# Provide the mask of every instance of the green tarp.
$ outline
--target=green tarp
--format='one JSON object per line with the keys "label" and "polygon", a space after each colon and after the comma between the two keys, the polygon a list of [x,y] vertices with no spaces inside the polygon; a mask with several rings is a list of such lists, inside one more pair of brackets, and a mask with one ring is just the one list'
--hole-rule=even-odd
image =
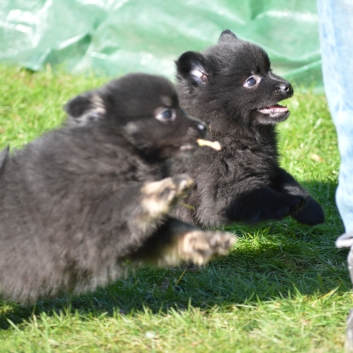
{"label": "green tarp", "polygon": [[269,53],[275,71],[296,83],[308,86],[322,87],[321,69],[316,4],[316,0],[178,0],[171,1],[160,0],[0,0],[0,61],[17,64],[33,70],[41,70],[48,64],[54,67],[59,64],[72,73],[80,73],[89,71],[110,76],[116,76],[129,72],[141,71],[160,74],[173,78],[174,74],[174,60],[183,52],[189,50],[201,50],[216,42],[222,30],[229,28],[241,38],[259,44]]}

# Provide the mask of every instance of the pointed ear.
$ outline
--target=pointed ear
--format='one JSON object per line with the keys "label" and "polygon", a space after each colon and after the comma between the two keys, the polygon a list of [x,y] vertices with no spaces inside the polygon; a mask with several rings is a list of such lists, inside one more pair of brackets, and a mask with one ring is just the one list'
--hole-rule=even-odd
{"label": "pointed ear", "polygon": [[218,43],[224,43],[233,41],[237,41],[238,39],[236,35],[231,31],[227,29],[222,32],[219,38]]}
{"label": "pointed ear", "polygon": [[194,86],[207,83],[209,80],[209,72],[207,68],[207,64],[206,60],[202,54],[195,52],[189,51],[182,54],[176,62],[177,70],[177,77],[179,81],[185,80],[189,82],[190,84]]}
{"label": "pointed ear", "polygon": [[97,121],[103,118],[106,113],[106,109],[104,101],[97,91],[91,91],[78,96],[69,101],[64,107],[64,109],[69,116],[75,123],[82,124],[86,124],[92,121]]}

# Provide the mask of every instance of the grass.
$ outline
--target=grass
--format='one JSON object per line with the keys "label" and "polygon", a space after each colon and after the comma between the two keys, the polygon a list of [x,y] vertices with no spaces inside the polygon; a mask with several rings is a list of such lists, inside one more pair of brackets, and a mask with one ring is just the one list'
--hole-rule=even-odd
{"label": "grass", "polygon": [[[281,164],[299,180],[323,205],[326,215],[326,223],[313,228],[298,224],[289,218],[281,222],[268,222],[255,227],[232,225],[224,228],[241,238],[229,256],[214,261],[201,269],[191,269],[185,272],[177,268],[161,269],[143,268],[107,287],[85,295],[41,301],[35,306],[24,307],[10,302],[0,301],[0,352],[147,352],[275,352],[342,352],[345,338],[345,320],[349,310],[353,305],[346,262],[347,250],[335,250],[334,240],[344,230],[334,203],[334,194],[337,182],[339,159],[336,144],[336,137],[324,97],[300,92],[287,102],[292,112],[289,119],[279,125]],[[80,92],[100,85],[105,79],[92,77],[75,77],[65,74],[54,74],[50,71],[35,73],[0,65],[0,148],[10,144],[14,149],[30,141],[43,132],[56,126],[65,118],[62,107],[65,102]]]}

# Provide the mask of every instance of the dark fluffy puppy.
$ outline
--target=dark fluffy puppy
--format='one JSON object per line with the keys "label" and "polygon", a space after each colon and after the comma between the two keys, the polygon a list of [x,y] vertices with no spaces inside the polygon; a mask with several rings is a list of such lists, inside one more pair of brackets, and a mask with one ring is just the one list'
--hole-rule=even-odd
{"label": "dark fluffy puppy", "polygon": [[162,164],[167,158],[177,155],[191,153],[197,146],[196,139],[205,135],[206,130],[205,123],[189,117],[179,108],[177,95],[171,83],[162,77],[140,74],[133,74],[113,81],[100,89],[77,96],[66,105],[69,121],[62,127],[47,133],[10,156],[7,149],[0,153],[0,292],[8,298],[22,302],[33,302],[42,297],[51,297],[66,292],[78,293],[112,281],[124,274],[125,262],[140,263],[149,261],[158,265],[175,265],[190,260],[202,265],[215,255],[225,254],[235,238],[223,232],[204,232],[167,216],[170,209],[187,188],[192,185],[192,179],[186,175],[167,176]]}
{"label": "dark fluffy puppy", "polygon": [[189,173],[195,181],[195,185],[185,202],[192,205],[194,209],[178,207],[175,214],[180,219],[202,225],[215,225],[226,222],[238,222],[253,223],[269,220],[278,220],[290,215],[302,224],[315,225],[324,222],[324,214],[320,205],[299,184],[289,173],[279,167],[275,125],[289,117],[289,112],[287,108],[276,103],[293,95],[292,85],[272,72],[268,56],[260,47],[239,39],[230,31],[226,30],[221,35],[217,44],[200,53],[190,51],[183,53],[176,62],[178,83],[177,87],[181,106],[193,115],[207,122],[210,127],[211,139],[220,141],[222,148],[221,152],[204,149],[190,161],[180,161],[174,164],[173,173]]}

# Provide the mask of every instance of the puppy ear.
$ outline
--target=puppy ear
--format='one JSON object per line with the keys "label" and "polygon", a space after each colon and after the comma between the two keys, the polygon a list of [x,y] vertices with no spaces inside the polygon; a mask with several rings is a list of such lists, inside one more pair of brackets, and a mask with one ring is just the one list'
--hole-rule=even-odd
{"label": "puppy ear", "polygon": [[227,29],[222,32],[219,38],[218,43],[223,43],[230,42],[238,40],[237,36],[231,31]]}
{"label": "puppy ear", "polygon": [[105,117],[106,112],[106,108],[103,100],[101,96],[96,92],[89,92],[78,96],[69,101],[64,107],[64,109],[68,115],[72,118],[75,123],[82,124],[86,124],[92,121],[97,121]]}
{"label": "puppy ear", "polygon": [[189,51],[182,54],[176,62],[177,70],[177,76],[180,82],[183,78],[193,85],[206,84],[209,80],[209,73],[207,69],[207,63],[205,59],[202,54],[190,51]]}

